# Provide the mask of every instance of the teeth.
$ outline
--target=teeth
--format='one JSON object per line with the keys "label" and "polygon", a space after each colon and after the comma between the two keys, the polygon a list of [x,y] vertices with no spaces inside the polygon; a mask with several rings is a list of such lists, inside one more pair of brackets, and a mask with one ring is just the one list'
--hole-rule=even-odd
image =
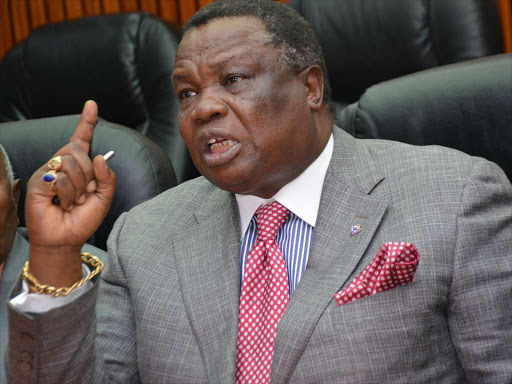
{"label": "teeth", "polygon": [[217,139],[215,138],[213,138],[209,140],[208,143],[210,145],[215,143]]}
{"label": "teeth", "polygon": [[217,149],[224,147],[232,146],[234,145],[234,141],[230,140],[226,140],[224,141],[219,143],[215,143],[210,146],[210,150],[213,151],[214,151]]}

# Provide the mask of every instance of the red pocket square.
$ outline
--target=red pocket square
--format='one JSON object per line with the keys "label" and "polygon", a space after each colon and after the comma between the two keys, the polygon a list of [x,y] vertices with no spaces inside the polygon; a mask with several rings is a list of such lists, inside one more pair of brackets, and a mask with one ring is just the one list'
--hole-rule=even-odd
{"label": "red pocket square", "polygon": [[387,242],[380,249],[374,260],[351,282],[349,286],[334,295],[335,300],[339,306],[369,296],[403,285],[409,284],[414,280],[414,276],[419,260],[420,255],[415,246],[411,243]]}

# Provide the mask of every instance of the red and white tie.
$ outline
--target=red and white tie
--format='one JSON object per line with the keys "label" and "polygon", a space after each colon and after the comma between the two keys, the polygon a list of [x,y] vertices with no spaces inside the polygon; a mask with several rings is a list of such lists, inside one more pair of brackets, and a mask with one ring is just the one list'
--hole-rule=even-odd
{"label": "red and white tie", "polygon": [[278,324],[288,304],[289,298],[288,277],[283,255],[276,238],[278,231],[288,218],[290,213],[286,208],[276,201],[259,208],[256,212],[258,233],[256,241],[249,252],[245,268],[240,301],[238,343],[236,361],[236,384],[261,383],[269,383],[275,338]]}

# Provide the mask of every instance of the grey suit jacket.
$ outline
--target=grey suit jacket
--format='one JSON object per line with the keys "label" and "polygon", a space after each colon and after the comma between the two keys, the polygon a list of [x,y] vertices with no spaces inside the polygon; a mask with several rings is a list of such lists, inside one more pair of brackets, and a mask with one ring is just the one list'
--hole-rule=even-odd
{"label": "grey suit jacket", "polygon": [[[4,356],[7,346],[8,334],[7,309],[8,295],[11,288],[19,277],[24,265],[28,258],[30,249],[27,235],[26,228],[18,228],[13,246],[6,260],[0,282],[0,384],[6,383],[4,364]],[[88,244],[83,247],[83,252],[89,252],[100,257],[101,260],[106,262],[106,252]],[[25,335],[24,339],[29,339]]]}
{"label": "grey suit jacket", "polygon": [[[440,147],[416,147],[385,141],[357,140],[336,128],[334,151],[325,182],[307,268],[278,327],[271,377],[272,383],[512,383],[512,187],[501,170],[494,164]],[[72,304],[37,317],[10,311],[9,375],[13,383],[233,383],[238,323],[240,252],[239,215],[234,197],[200,178],[181,185],[141,205],[119,219],[109,239],[110,264],[95,288]],[[421,255],[415,282],[339,307],[332,296],[346,285],[373,260],[380,246],[387,241],[414,242]],[[34,355],[33,369],[25,373],[17,365],[24,350]],[[36,343],[23,342],[22,333],[35,335]],[[359,223],[362,231],[350,237],[350,228]]]}
{"label": "grey suit jacket", "polygon": [[0,384],[6,383],[4,365],[4,354],[6,349],[7,343],[8,324],[7,323],[7,309],[8,293],[20,275],[20,273],[29,255],[29,243],[18,231],[10,253],[6,259],[2,275],[0,279],[0,363]]}

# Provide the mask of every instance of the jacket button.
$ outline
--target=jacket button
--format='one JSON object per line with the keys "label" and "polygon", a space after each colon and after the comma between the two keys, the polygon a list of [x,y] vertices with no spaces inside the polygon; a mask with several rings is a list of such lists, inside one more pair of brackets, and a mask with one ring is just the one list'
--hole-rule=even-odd
{"label": "jacket button", "polygon": [[31,368],[32,368],[30,364],[26,362],[22,362],[18,364],[18,367],[24,371],[26,371],[26,372],[31,370]]}
{"label": "jacket button", "polygon": [[26,343],[30,343],[34,342],[34,336],[28,333],[24,332],[20,335],[21,340]]}
{"label": "jacket button", "polygon": [[32,354],[30,352],[24,351],[21,354],[21,360],[24,362],[31,362],[32,358]]}

